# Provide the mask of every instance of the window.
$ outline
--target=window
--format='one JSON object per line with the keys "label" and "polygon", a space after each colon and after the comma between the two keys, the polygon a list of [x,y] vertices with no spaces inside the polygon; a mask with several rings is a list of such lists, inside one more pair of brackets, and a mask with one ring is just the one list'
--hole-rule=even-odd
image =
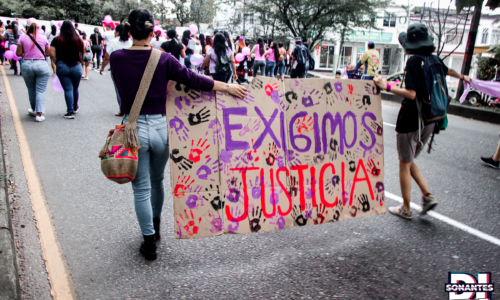
{"label": "window", "polygon": [[254,17],[252,13],[250,16],[249,14],[249,24],[254,24]]}
{"label": "window", "polygon": [[488,40],[488,36],[489,30],[488,28],[484,28],[483,30],[481,42],[483,44],[487,44]]}
{"label": "window", "polygon": [[342,50],[340,68],[344,68],[347,65],[351,64],[352,51],[352,47],[350,46],[344,46]]}
{"label": "window", "polygon": [[395,14],[393,14],[385,12],[384,14],[383,25],[385,27],[395,27],[396,23],[396,18]]}
{"label": "window", "polygon": [[491,45],[495,45],[500,44],[500,31],[498,30],[493,30],[492,32]]}

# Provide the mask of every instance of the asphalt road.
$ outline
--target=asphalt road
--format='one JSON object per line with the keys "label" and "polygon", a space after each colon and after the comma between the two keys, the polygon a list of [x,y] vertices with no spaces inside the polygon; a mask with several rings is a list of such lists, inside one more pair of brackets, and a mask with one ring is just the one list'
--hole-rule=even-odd
{"label": "asphalt road", "polygon": [[[328,224],[243,235],[231,235],[191,240],[174,240],[170,177],[166,177],[167,196],[162,226],[163,238],[157,261],[146,262],[137,250],[142,237],[135,216],[131,186],[114,184],[102,176],[98,154],[108,130],[122,120],[114,116],[118,108],[109,72],[102,76],[91,70],[90,81],[82,81],[80,88],[80,111],[74,121],[62,118],[66,108],[63,95],[48,87],[45,122],[37,123],[26,114],[28,107],[27,91],[22,77],[14,76],[8,70],[8,77],[21,113],[28,139],[62,248],[77,294],[80,299],[328,299],[447,299],[444,287],[450,271],[479,272],[492,272],[491,282],[500,284],[500,247],[428,216],[407,221],[389,214]],[[437,144],[432,154],[423,153],[417,161],[439,203],[436,212],[500,239],[500,171],[482,166],[478,163],[480,155],[492,155],[497,145],[500,126],[449,115],[449,128],[436,137]],[[2,129],[8,156],[7,163],[16,185],[15,192],[18,209],[14,214],[15,233],[20,245],[21,284],[25,299],[50,299],[49,285],[45,274],[23,173],[6,98],[2,96]],[[384,125],[386,190],[400,196],[394,126]],[[395,124],[399,105],[383,102],[383,122]],[[415,183],[412,190],[412,201],[421,204],[419,191]],[[400,204],[387,198],[387,206]]]}

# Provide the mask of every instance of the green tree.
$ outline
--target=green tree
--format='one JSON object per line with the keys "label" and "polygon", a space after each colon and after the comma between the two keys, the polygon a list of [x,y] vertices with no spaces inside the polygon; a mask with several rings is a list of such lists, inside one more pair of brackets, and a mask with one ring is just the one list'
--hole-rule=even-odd
{"label": "green tree", "polygon": [[172,3],[174,7],[172,8],[171,13],[176,15],[176,20],[179,22],[180,26],[183,26],[189,22],[190,22],[191,18],[191,13],[190,8],[187,3],[187,0],[172,0]]}

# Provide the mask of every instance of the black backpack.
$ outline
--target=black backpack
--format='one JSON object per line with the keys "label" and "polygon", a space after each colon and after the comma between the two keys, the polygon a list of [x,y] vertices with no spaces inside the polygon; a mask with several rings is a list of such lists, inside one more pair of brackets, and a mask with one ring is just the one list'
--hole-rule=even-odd
{"label": "black backpack", "polygon": [[309,65],[309,70],[314,70],[315,68],[315,60],[312,58],[310,58]]}
{"label": "black backpack", "polygon": [[307,50],[305,46],[301,44],[299,45],[297,45],[296,48],[298,48],[297,55],[297,61],[298,65],[305,65],[308,58],[307,54]]}
{"label": "black backpack", "polygon": [[224,54],[220,56],[218,55],[215,68],[215,72],[218,73],[226,73],[230,72],[231,69],[230,60],[226,53],[222,53]]}

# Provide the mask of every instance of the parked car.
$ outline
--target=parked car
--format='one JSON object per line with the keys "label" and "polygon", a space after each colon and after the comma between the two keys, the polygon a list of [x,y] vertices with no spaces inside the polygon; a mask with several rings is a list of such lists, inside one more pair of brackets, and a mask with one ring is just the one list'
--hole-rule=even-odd
{"label": "parked car", "polygon": [[[404,87],[404,83],[403,85],[402,83],[404,72],[399,72],[392,74],[387,77],[386,80],[387,83],[395,83],[391,86],[400,87],[398,88]],[[394,82],[399,81],[396,83]]]}

